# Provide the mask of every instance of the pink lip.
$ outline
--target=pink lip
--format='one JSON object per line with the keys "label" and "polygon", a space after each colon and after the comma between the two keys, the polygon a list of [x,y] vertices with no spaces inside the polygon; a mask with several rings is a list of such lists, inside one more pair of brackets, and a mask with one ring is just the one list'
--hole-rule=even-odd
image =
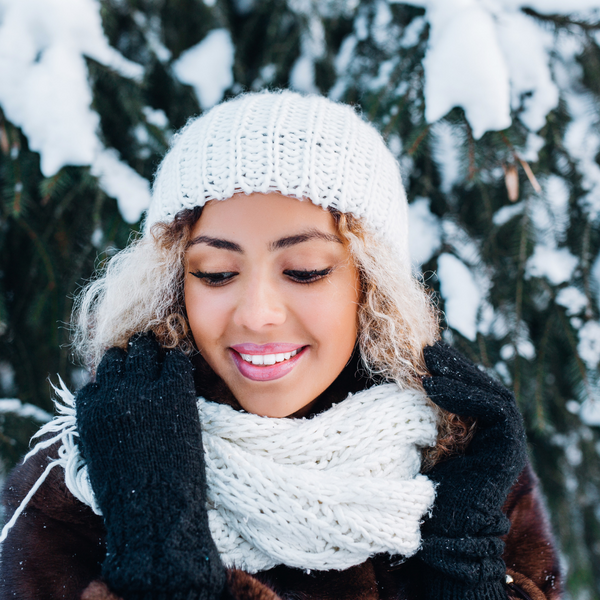
{"label": "pink lip", "polygon": [[[302,347],[301,345],[285,344],[268,344],[261,346],[250,344],[241,344],[230,347],[230,352],[234,362],[241,374],[248,379],[255,381],[269,381],[278,379],[288,374],[296,365],[306,352],[308,346]],[[272,365],[254,365],[243,360],[239,354],[239,352],[246,354],[272,354],[290,352],[299,348],[303,348],[293,357],[283,362]],[[285,350],[272,348],[284,348],[290,348]],[[244,348],[239,351],[238,348]]]}
{"label": "pink lip", "polygon": [[257,355],[274,354],[291,352],[304,346],[300,344],[282,343],[269,343],[261,345],[250,343],[243,343],[230,346],[232,349],[239,353]]}

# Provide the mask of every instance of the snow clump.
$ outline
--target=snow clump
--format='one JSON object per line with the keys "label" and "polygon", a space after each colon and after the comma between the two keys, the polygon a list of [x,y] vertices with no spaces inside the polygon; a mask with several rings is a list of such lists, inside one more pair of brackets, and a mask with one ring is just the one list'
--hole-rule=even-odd
{"label": "snow clump", "polygon": [[440,282],[440,290],[445,302],[445,314],[448,325],[460,333],[466,338],[472,341],[476,340],[478,310],[481,303],[481,292],[470,270],[460,259],[449,253],[442,253],[438,259],[438,268],[437,275]]}
{"label": "snow clump", "polygon": [[426,118],[430,124],[440,119],[456,106],[462,107],[473,130],[474,138],[480,138],[486,131],[506,129],[511,123],[511,110],[518,111],[522,123],[531,130],[536,131],[543,127],[547,113],[557,106],[559,93],[551,74],[550,64],[553,40],[551,33],[543,28],[536,20],[521,12],[522,7],[530,7],[543,14],[564,13],[597,9],[598,0],[464,0],[391,0],[425,8],[425,16],[430,26],[429,44],[424,61],[425,77]]}
{"label": "snow clump", "polygon": [[210,108],[222,100],[225,91],[234,84],[233,72],[234,56],[235,50],[228,29],[215,29],[210,32],[197,44],[183,53],[173,64],[174,71],[180,81],[193,86],[202,109]]}
{"label": "snow clump", "polygon": [[[95,0],[0,0],[0,105],[8,119],[23,130],[28,139],[30,148],[40,153],[42,174],[49,178],[66,165],[91,165],[93,173],[100,177],[100,184],[107,193],[116,198],[124,218],[131,222],[137,221],[150,201],[149,183],[114,154],[111,161],[106,159],[104,147],[98,136],[99,116],[91,107],[92,97],[85,58],[89,57],[131,79],[141,78],[144,72],[141,66],[126,59],[109,44],[102,27],[99,3]],[[107,171],[118,164],[118,175]]]}

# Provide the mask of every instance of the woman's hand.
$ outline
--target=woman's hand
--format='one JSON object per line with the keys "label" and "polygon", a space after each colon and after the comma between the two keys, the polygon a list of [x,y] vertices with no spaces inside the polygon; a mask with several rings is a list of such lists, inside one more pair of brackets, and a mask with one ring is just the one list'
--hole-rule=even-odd
{"label": "woman's hand", "polygon": [[196,403],[191,363],[179,350],[164,354],[153,334],[139,334],[130,339],[128,352],[118,348],[108,350],[98,367],[96,381],[82,388],[76,398],[77,419],[82,451],[87,464],[91,484],[104,517],[107,533],[107,553],[103,568],[103,577],[112,589],[126,600],[160,598],[195,600],[220,598],[225,584],[225,572],[210,534],[205,506],[206,494],[205,469],[200,424]]}
{"label": "woman's hand", "polygon": [[434,571],[427,578],[428,598],[445,599],[471,598],[492,599],[508,597],[504,589],[505,567],[502,557],[504,543],[498,538],[508,532],[510,523],[501,510],[510,489],[525,465],[527,453],[524,426],[513,395],[509,391],[447,345],[438,343],[424,349],[424,357],[430,376],[423,379],[423,385],[430,398],[444,410],[466,417],[475,417],[477,421],[475,434],[464,454],[439,463],[426,475],[437,484],[435,504],[431,516],[422,526],[423,546],[419,556]]}

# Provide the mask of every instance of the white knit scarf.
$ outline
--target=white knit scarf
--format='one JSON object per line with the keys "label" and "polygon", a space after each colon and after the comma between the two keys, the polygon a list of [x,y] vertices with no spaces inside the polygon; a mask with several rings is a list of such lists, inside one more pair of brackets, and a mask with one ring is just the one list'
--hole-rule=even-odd
{"label": "white knit scarf", "polygon": [[[311,570],[347,569],[378,553],[412,556],[420,547],[420,522],[434,502],[434,485],[420,472],[422,447],[434,445],[436,437],[435,417],[423,392],[399,389],[395,384],[384,384],[353,395],[326,411],[308,419],[275,419],[237,411],[228,406],[198,399],[206,460],[208,491],[207,505],[211,532],[224,564],[253,573],[281,564]],[[47,468],[2,532],[1,542],[52,467],[60,465],[65,469],[65,484],[74,496],[100,514],[89,480],[86,466],[78,452],[74,397],[64,386],[56,392],[65,404],[58,404],[59,415],[36,434],[55,433],[52,438],[38,444],[26,457],[60,440],[59,456]]]}

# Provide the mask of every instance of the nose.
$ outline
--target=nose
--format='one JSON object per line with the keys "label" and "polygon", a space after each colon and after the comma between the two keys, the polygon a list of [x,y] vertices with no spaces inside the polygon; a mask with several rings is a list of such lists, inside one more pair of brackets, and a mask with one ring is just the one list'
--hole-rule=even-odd
{"label": "nose", "polygon": [[235,325],[253,331],[258,331],[283,324],[286,319],[286,309],[282,292],[267,274],[255,274],[242,288],[233,318]]}

